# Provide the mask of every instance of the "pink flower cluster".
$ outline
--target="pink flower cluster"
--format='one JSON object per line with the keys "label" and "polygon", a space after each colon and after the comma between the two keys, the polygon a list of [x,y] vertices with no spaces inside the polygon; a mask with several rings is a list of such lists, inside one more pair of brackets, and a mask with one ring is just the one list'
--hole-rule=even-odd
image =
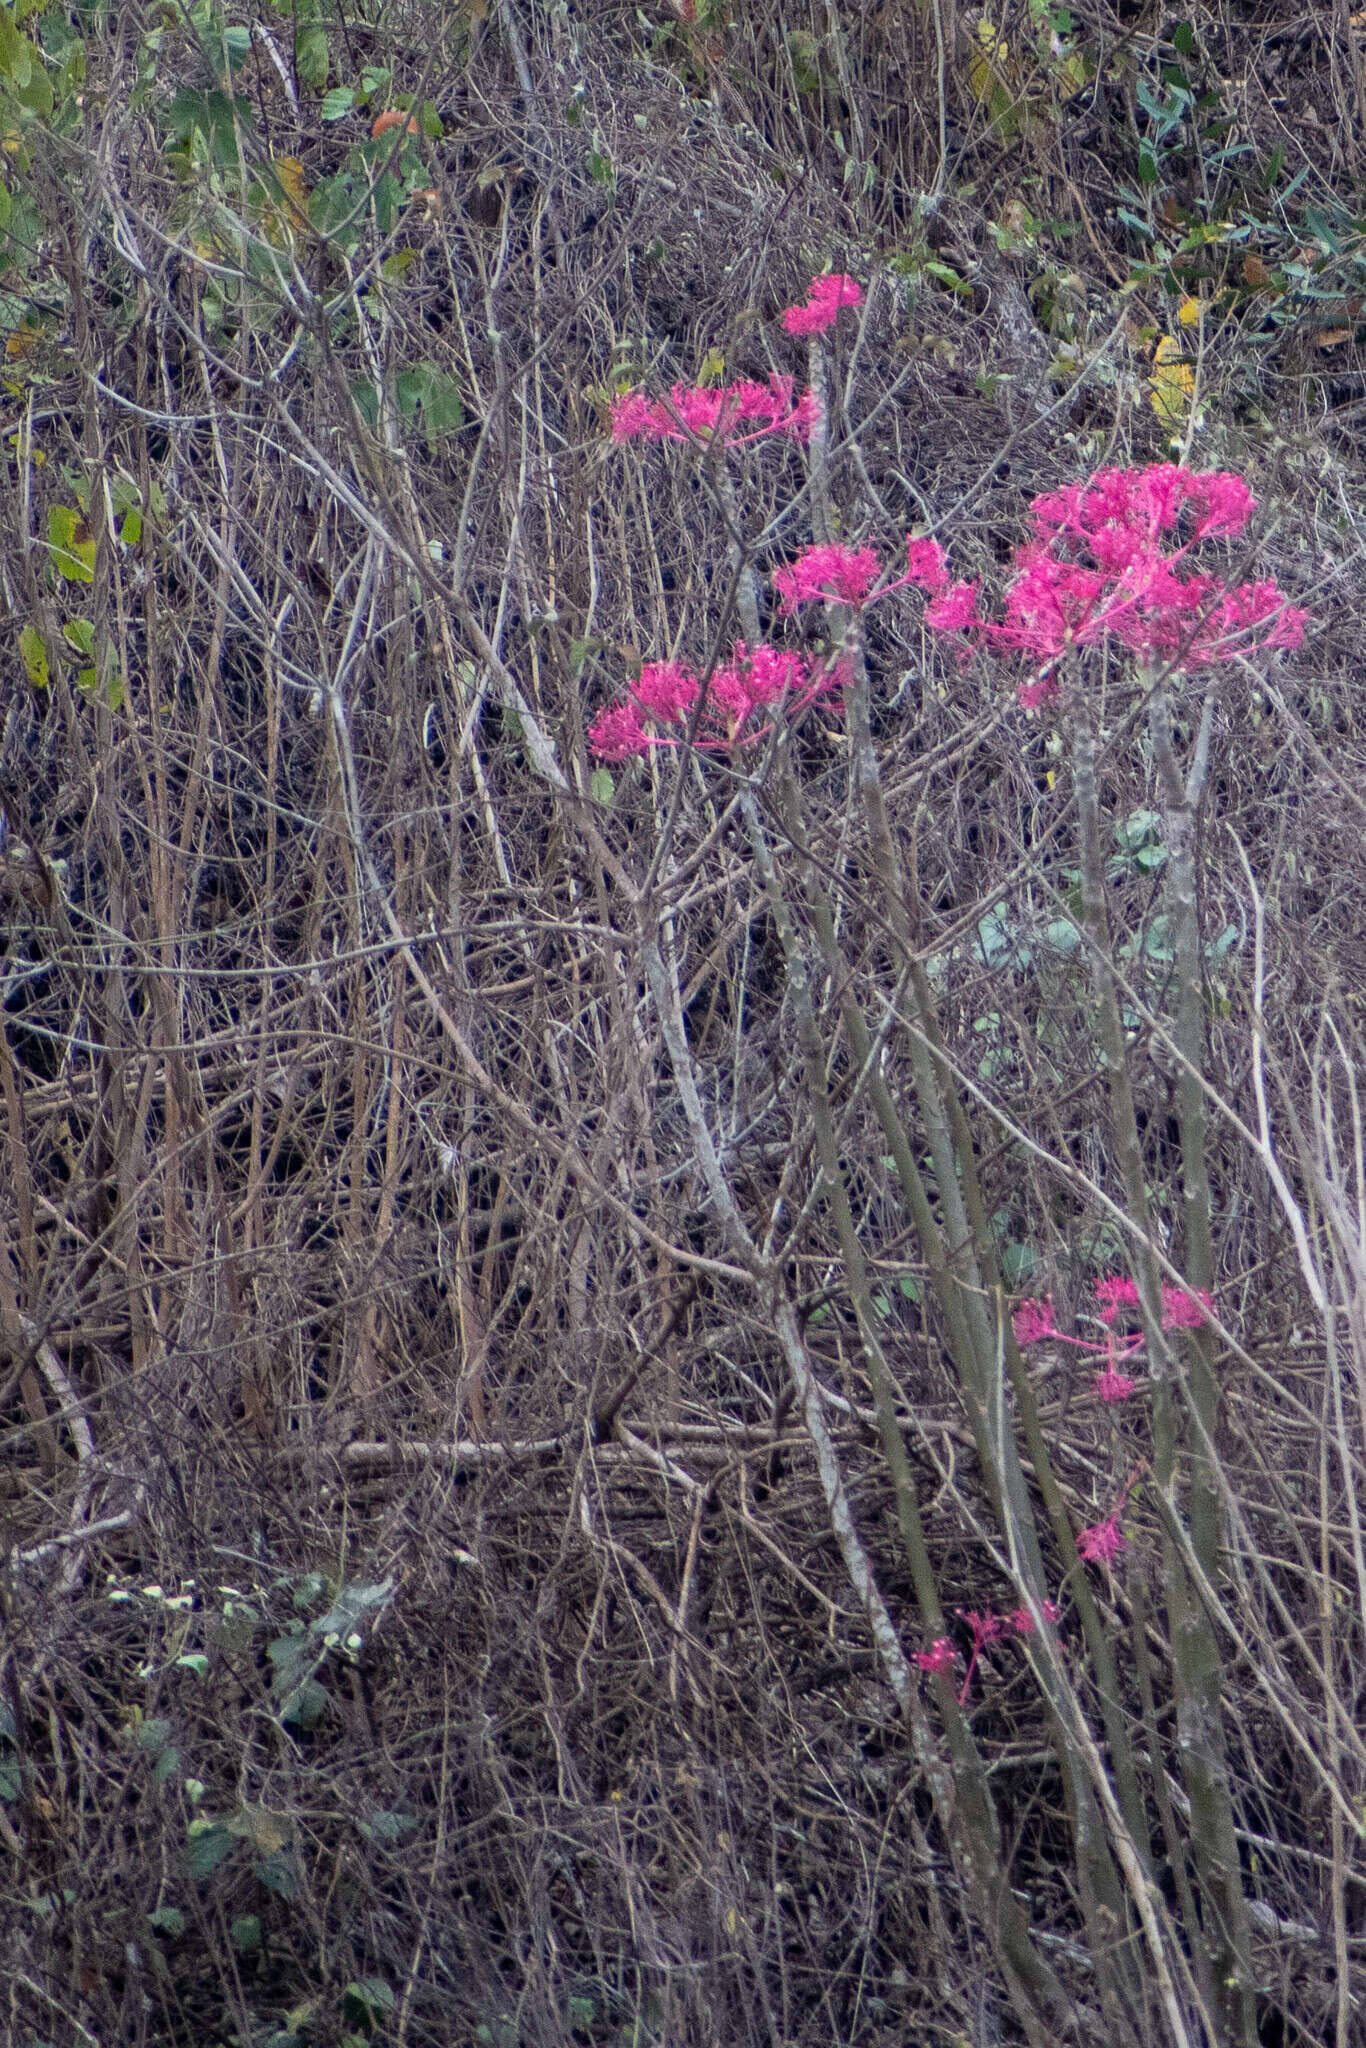
{"label": "pink flower cluster", "polygon": [[[791,614],[802,604],[820,599],[858,606],[866,604],[880,573],[879,559],[871,546],[855,550],[841,543],[808,545],[788,567],[774,572],[771,580],[783,599],[782,611]],[[911,584],[921,588],[936,588],[948,584],[943,551],[935,540],[907,535],[907,573],[877,590],[875,602]]]}
{"label": "pink flower cluster", "polygon": [[601,711],[585,735],[591,753],[605,762],[618,762],[644,755],[653,747],[678,747],[692,731],[694,744],[711,751],[755,744],[771,730],[771,714],[780,708],[789,719],[840,688],[845,675],[839,662],[819,664],[764,644],[752,650],[737,641],[729,663],[716,669],[706,682],[677,661],[646,663],[624,701]]}
{"label": "pink flower cluster", "polygon": [[812,278],[806,303],[786,308],[781,316],[783,326],[790,335],[799,336],[825,331],[833,325],[841,308],[846,305],[856,307],[861,303],[862,293],[856,280],[844,274],[829,273]]}
{"label": "pink flower cluster", "polygon": [[1145,663],[1188,669],[1231,660],[1238,653],[1300,646],[1308,613],[1288,603],[1272,578],[1229,586],[1216,574],[1186,567],[1186,558],[1199,541],[1240,535],[1257,503],[1243,478],[1231,473],[1198,473],[1169,463],[1134,470],[1104,469],[1088,480],[1036,498],[1030,509],[1031,537],[1017,549],[1000,621],[982,616],[978,583],[950,583],[940,550],[913,567],[911,576],[931,597],[924,620],[938,632],[973,635],[986,646],[1026,653],[1041,669],[1018,693],[1025,708],[1034,708],[1059,694],[1055,667],[1066,651],[1110,642],[1123,646]]}
{"label": "pink flower cluster", "polygon": [[[1011,1318],[1016,1342],[1022,1347],[1050,1339],[1081,1350],[1099,1365],[1091,1389],[1098,1400],[1111,1405],[1131,1398],[1137,1383],[1119,1369],[1120,1363],[1134,1356],[1142,1348],[1142,1334],[1118,1330],[1121,1316],[1126,1323],[1137,1319],[1139,1296],[1136,1283],[1128,1276],[1110,1276],[1093,1282],[1096,1315],[1106,1328],[1105,1338],[1099,1341],[1065,1335],[1055,1327],[1052,1297],[1021,1300]],[[1213,1313],[1213,1301],[1206,1290],[1191,1291],[1164,1285],[1161,1290],[1161,1319],[1163,1330],[1200,1327]]]}
{"label": "pink flower cluster", "polygon": [[782,610],[790,615],[802,604],[822,597],[857,606],[864,603],[880,572],[878,557],[871,548],[852,550],[841,544],[809,546],[789,567],[774,572],[771,579],[773,586],[783,599]]}
{"label": "pink flower cluster", "polygon": [[775,373],[765,382],[742,380],[720,387],[673,385],[667,399],[652,400],[639,390],[616,396],[611,405],[612,438],[618,445],[634,439],[685,441],[719,436],[732,448],[779,432],[805,443],[819,418],[819,405],[810,389],[796,395],[793,378]]}
{"label": "pink flower cluster", "polygon": [[[955,1610],[971,1633],[972,1646],[959,1696],[960,1706],[966,1702],[972,1679],[984,1649],[994,1642],[1010,1637],[1023,1638],[1035,1632],[1035,1620],[1030,1608],[1021,1605],[1002,1617],[993,1611]],[[957,1653],[950,1637],[941,1637],[933,1640],[928,1650],[916,1653],[913,1660],[917,1667],[929,1673],[947,1676],[957,1662]],[[1041,1611],[1046,1624],[1055,1624],[1060,1617],[1060,1608],[1051,1599],[1041,1602]]]}
{"label": "pink flower cluster", "polygon": [[1088,1562],[1099,1562],[1108,1566],[1118,1554],[1128,1547],[1128,1542],[1119,1526],[1121,1508],[1117,1508],[1112,1514],[1099,1523],[1083,1529],[1077,1534],[1076,1545],[1079,1557]]}
{"label": "pink flower cluster", "polygon": [[1142,1460],[1130,1473],[1110,1514],[1098,1523],[1082,1529],[1075,1540],[1078,1555],[1083,1561],[1101,1563],[1108,1567],[1118,1555],[1128,1547],[1128,1541],[1120,1526],[1120,1519],[1134,1484],[1143,1468]]}
{"label": "pink flower cluster", "polygon": [[[1191,1291],[1163,1284],[1161,1288],[1161,1322],[1164,1330],[1199,1327],[1209,1320],[1213,1311],[1213,1300],[1206,1289]],[[1114,1276],[1093,1283],[1098,1317],[1108,1325],[1115,1324],[1121,1310],[1132,1311],[1135,1318],[1141,1305],[1136,1281],[1126,1277]]]}

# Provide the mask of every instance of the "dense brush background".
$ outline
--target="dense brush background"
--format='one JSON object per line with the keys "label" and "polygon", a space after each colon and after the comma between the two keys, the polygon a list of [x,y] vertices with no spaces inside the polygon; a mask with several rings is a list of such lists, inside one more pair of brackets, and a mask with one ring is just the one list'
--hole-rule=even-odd
{"label": "dense brush background", "polygon": [[[1263,506],[1238,573],[1271,573],[1315,618],[1303,651],[1221,679],[1199,860],[1210,1083],[1226,1545],[1225,1734],[1258,1977],[1252,2040],[1276,2048],[1366,2039],[1363,1695],[1363,1141],[1354,1086],[1362,1028],[1366,29],[1344,0],[961,5],[954,0],[300,0],[290,7],[96,1],[0,11],[0,438],[0,921],[0,1954],[0,2033],[19,2048],[408,2043],[413,2048],[915,2048],[1024,2039],[850,1585],[773,1330],[708,1201],[637,940],[647,876],[702,1102],[746,1224],[776,1233],[861,1537],[908,1652],[924,1643],[814,1150],[782,954],[722,765],[664,759],[593,780],[582,733],[646,658],[730,643],[732,515],[761,574],[814,537],[806,453],[776,440],[719,466],[690,448],[613,448],[606,407],[617,388],[809,369],[775,316],[827,268],[863,282],[826,355],[832,517],[893,554],[911,527],[937,531],[961,573],[1000,578],[1032,497],[1105,463],[1185,459],[1246,473]],[[944,658],[900,596],[869,623],[874,735],[953,1060],[1033,1144],[982,1118],[977,1162],[1007,1284],[1073,1311],[1125,1255],[1090,986],[1060,938],[1077,885],[1063,736],[1013,710],[1008,676]],[[816,989],[840,1144],[947,1610],[1013,1603],[925,1279],[827,984]],[[967,1705],[1000,1817],[1003,1871],[1072,2003],[1076,2040],[1117,2042],[1077,1903],[1062,1783],[1028,1663],[990,1657]],[[1181,1263],[1172,1061],[1148,1023],[1170,977],[1142,729],[1118,715],[1101,773],[1145,1167],[1164,1246]],[[813,845],[869,1017],[897,983],[836,715],[816,710],[794,742]],[[1154,1513],[1137,1496],[1124,1567],[1096,1577],[1154,1815],[1181,1816]],[[1098,1519],[1147,1443],[1141,1412],[1100,1413],[1062,1352],[1033,1361],[1054,1466],[1076,1524]],[[1174,2046],[1162,2005],[1138,2003],[1129,2038]],[[1256,1041],[1283,1194],[1258,1148]],[[1181,1929],[1181,1887],[1160,1857],[1154,1884]]]}

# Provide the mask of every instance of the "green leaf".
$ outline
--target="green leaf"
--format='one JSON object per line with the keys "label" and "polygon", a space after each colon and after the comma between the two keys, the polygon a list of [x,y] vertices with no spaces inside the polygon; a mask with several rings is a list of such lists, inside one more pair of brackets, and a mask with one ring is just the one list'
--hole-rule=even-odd
{"label": "green leaf", "polygon": [[91,584],[94,580],[95,546],[78,508],[54,505],[48,513],[48,537],[55,565],[62,576],[68,580]]}
{"label": "green leaf", "polygon": [[1000,1257],[1002,1278],[1006,1286],[1012,1290],[1018,1288],[1032,1276],[1038,1264],[1038,1256],[1033,1246],[1012,1241],[1002,1247]]}
{"label": "green leaf", "polygon": [[181,1759],[179,1749],[173,1745],[166,1748],[158,1759],[153,1773],[155,1782],[162,1786],[168,1783],[179,1773]]}
{"label": "green leaf", "polygon": [[1078,951],[1082,944],[1082,935],[1077,925],[1069,920],[1060,919],[1049,922],[1044,935],[1046,944],[1055,952],[1068,956]]}
{"label": "green leaf", "polygon": [[357,95],[352,88],[343,86],[330,89],[322,99],[319,112],[321,120],[326,123],[336,122],[346,117],[356,107]]}
{"label": "green leaf", "polygon": [[25,86],[31,77],[34,47],[27,37],[20,32],[8,10],[0,6],[0,74],[16,89]]}
{"label": "green leaf", "polygon": [[24,108],[45,120],[51,116],[55,105],[54,89],[46,68],[40,62],[33,65],[28,81],[17,89],[16,97]]}
{"label": "green leaf", "polygon": [[230,1923],[230,1937],[234,1947],[241,1953],[248,1954],[258,1951],[261,1945],[262,1932],[260,1918],[255,1915],[241,1915]]}
{"label": "green leaf", "polygon": [[190,1822],[185,1855],[186,1868],[190,1876],[197,1879],[206,1878],[218,1869],[232,1851],[233,1839],[226,1824],[201,1815]]}
{"label": "green leaf", "polygon": [[590,779],[590,795],[593,802],[605,807],[611,805],[615,792],[615,781],[609,769],[601,766],[592,772]]}
{"label": "green leaf", "polygon": [[325,240],[336,237],[341,248],[348,253],[355,249],[360,240],[360,222],[355,218],[357,202],[355,187],[350,173],[344,173],[336,177],[320,180],[308,198],[308,215],[310,223],[320,238]]}
{"label": "green leaf", "polygon": [[326,84],[329,66],[329,49],[326,31],[322,26],[314,24],[300,32],[295,51],[295,67],[299,85],[308,90],[321,90]]}
{"label": "green leaf", "polygon": [[426,437],[429,447],[445,435],[463,426],[465,416],[460,389],[454,378],[429,365],[423,401],[423,417]]}
{"label": "green leaf", "polygon": [[425,380],[421,368],[417,370],[399,370],[395,377],[395,398],[402,419],[409,427],[413,423],[419,406],[422,402],[425,390]]}
{"label": "green leaf", "polygon": [[404,190],[398,178],[386,171],[375,184],[373,198],[376,225],[380,234],[386,236],[393,231],[405,203]]}
{"label": "green leaf", "polygon": [[39,691],[49,689],[50,677],[46,647],[43,637],[32,624],[26,624],[20,631],[19,640],[21,656],[31,686]]}
{"label": "green leaf", "polygon": [[821,90],[820,43],[817,37],[808,30],[795,29],[788,32],[785,39],[794,82],[799,93],[811,95]]}
{"label": "green leaf", "polygon": [[380,409],[380,395],[376,385],[365,379],[360,379],[351,385],[351,397],[364,422],[372,431],[377,429]]}
{"label": "green leaf", "polygon": [[310,1629],[315,1633],[344,1640],[356,1630],[361,1620],[386,1604],[395,1587],[395,1581],[390,1577],[381,1582],[353,1584],[339,1588],[332,1605],[327,1612],[310,1623]]}
{"label": "green leaf", "polygon": [[146,1719],[139,1724],[136,1731],[136,1743],[139,1750],[154,1755],[160,1755],[167,1745],[172,1731],[172,1724],[168,1719],[157,1717]]}
{"label": "green leaf", "polygon": [[328,1695],[324,1687],[311,1677],[291,1691],[282,1702],[280,1712],[281,1721],[306,1731],[317,1725],[328,1703]]}
{"label": "green leaf", "polygon": [[1131,852],[1158,833],[1162,822],[1160,814],[1150,809],[1139,809],[1114,827],[1114,838],[1123,851]]}
{"label": "green leaf", "polygon": [[417,1825],[416,1818],[411,1814],[383,1809],[377,1809],[368,1820],[357,1820],[358,1831],[367,1839],[377,1843],[390,1844],[397,1842]]}
{"label": "green leaf", "polygon": [[175,1938],[184,1934],[187,1924],[184,1912],[172,1906],[163,1906],[156,1909],[148,1915],[148,1924],[157,1932]]}
{"label": "green leaf", "polygon": [[94,622],[78,616],[63,623],[63,637],[82,657],[89,658],[94,642]]}
{"label": "green leaf", "polygon": [[120,539],[125,546],[136,547],[140,540],[142,529],[142,518],[140,512],[130,510],[125,514],[120,531]]}
{"label": "green leaf", "polygon": [[[201,1677],[207,1676],[210,1666],[208,1657],[201,1653],[188,1653],[175,1658],[175,1667],[186,1669]],[[109,709],[119,709],[122,705],[122,696],[117,705],[111,701]]]}
{"label": "green leaf", "polygon": [[344,1988],[342,1996],[343,2019],[346,2025],[363,2027],[368,2031],[383,2015],[393,2010],[396,2003],[395,1994],[383,1979],[370,1977],[362,1980],[353,1980]]}
{"label": "green leaf", "polygon": [[254,1875],[266,1888],[287,1901],[292,1902],[298,1898],[300,1890],[299,1873],[291,1852],[286,1849],[262,1858],[252,1866]]}

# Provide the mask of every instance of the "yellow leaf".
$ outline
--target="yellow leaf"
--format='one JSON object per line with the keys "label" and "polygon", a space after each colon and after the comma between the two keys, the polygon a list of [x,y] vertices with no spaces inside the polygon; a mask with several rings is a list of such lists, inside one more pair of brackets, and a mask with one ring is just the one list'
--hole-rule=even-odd
{"label": "yellow leaf", "polygon": [[1191,327],[1199,324],[1202,309],[1199,299],[1186,295],[1179,303],[1177,317],[1179,324],[1184,327]]}
{"label": "yellow leaf", "polygon": [[297,157],[287,156],[274,159],[275,176],[287,202],[287,215],[290,226],[300,233],[308,233],[311,227],[307,206],[309,193],[303,163]]}
{"label": "yellow leaf", "polygon": [[968,56],[969,85],[974,95],[984,105],[990,104],[999,88],[999,74],[1009,65],[1009,47],[989,18],[983,17],[978,23],[976,32],[978,48]]}
{"label": "yellow leaf", "polygon": [[1159,420],[1165,425],[1174,429],[1183,423],[1192,400],[1195,387],[1195,374],[1190,365],[1181,360],[1180,343],[1165,335],[1157,343],[1151,380],[1150,403]]}

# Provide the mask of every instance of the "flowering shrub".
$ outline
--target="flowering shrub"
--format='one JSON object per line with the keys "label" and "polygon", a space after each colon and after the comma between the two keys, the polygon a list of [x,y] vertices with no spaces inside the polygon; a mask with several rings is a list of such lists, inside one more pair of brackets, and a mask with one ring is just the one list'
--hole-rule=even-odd
{"label": "flowering shrub", "polygon": [[[1107,1327],[1104,1339],[1095,1340],[1066,1335],[1055,1327],[1052,1297],[1022,1300],[1011,1315],[1016,1342],[1023,1348],[1049,1338],[1077,1349],[1094,1358],[1100,1367],[1093,1380],[1092,1390],[1098,1400],[1110,1405],[1128,1400],[1135,1391],[1136,1381],[1118,1369],[1119,1363],[1135,1355],[1143,1345],[1142,1333],[1118,1330],[1120,1320],[1137,1320],[1139,1297],[1136,1281],[1126,1276],[1111,1276],[1095,1280],[1093,1288],[1096,1316]],[[1211,1317],[1214,1303],[1206,1290],[1194,1291],[1164,1285],[1161,1290],[1161,1321],[1163,1330],[1199,1327]]]}
{"label": "flowering shrub", "polygon": [[787,568],[774,572],[770,581],[783,599],[782,610],[790,615],[802,604],[821,597],[861,607],[880,573],[877,554],[870,547],[854,551],[841,544],[810,546]]}
{"label": "flowering shrub", "polygon": [[618,762],[644,755],[655,747],[677,747],[692,733],[694,745],[713,751],[752,745],[767,735],[778,710],[791,719],[822,696],[838,708],[837,695],[844,673],[839,661],[816,664],[764,644],[753,650],[737,641],[730,663],[715,670],[707,683],[678,662],[646,663],[624,702],[600,711],[587,732],[588,749],[601,761]]}
{"label": "flowering shrub", "polygon": [[[1002,1616],[989,1609],[982,1611],[957,1609],[957,1614],[971,1632],[972,1645],[959,1696],[959,1705],[965,1704],[974,1674],[984,1649],[994,1642],[1011,1637],[1023,1638],[1035,1633],[1036,1625],[1031,1609],[1021,1605]],[[946,1676],[958,1662],[958,1654],[949,1638],[941,1637],[933,1640],[928,1650],[914,1654],[916,1666],[928,1673]],[[1053,1625],[1060,1619],[1060,1608],[1053,1600],[1041,1602],[1041,1611],[1046,1624]]]}
{"label": "flowering shrub", "polygon": [[1134,470],[1104,469],[1088,480],[1035,498],[1030,509],[1031,537],[1017,549],[1000,621],[982,616],[980,585],[963,580],[947,587],[942,555],[912,565],[911,575],[932,597],[923,615],[931,629],[975,637],[988,647],[1023,652],[1040,665],[1039,673],[1018,690],[1023,707],[1034,708],[1058,695],[1057,664],[1069,650],[1112,643],[1125,647],[1144,664],[1184,670],[1230,660],[1238,653],[1300,646],[1308,613],[1287,603],[1272,577],[1229,586],[1217,574],[1188,566],[1190,552],[1203,540],[1236,536],[1244,530],[1257,503],[1243,478],[1226,472],[1198,473],[1169,463]]}
{"label": "flowering shrub", "polygon": [[[727,447],[739,447],[778,433],[805,444],[820,417],[818,401],[810,388],[797,395],[793,377],[773,372],[766,381],[739,380],[721,387],[673,385],[667,399],[652,399],[639,390],[619,394],[611,404],[612,439],[619,444],[633,440],[678,441],[722,439]],[[788,332],[795,335],[824,331],[834,323],[842,306],[858,306],[862,293],[855,279],[838,274],[813,277],[807,303],[786,309],[780,318]]]}
{"label": "flowering shrub", "polygon": [[794,378],[774,373],[765,383],[745,379],[720,387],[673,385],[667,399],[650,400],[642,391],[625,392],[611,402],[612,438],[618,445],[635,439],[682,442],[719,436],[729,447],[742,446],[776,433],[804,443],[820,415],[817,402],[810,389],[796,395]]}
{"label": "flowering shrub", "polygon": [[856,307],[861,303],[862,295],[857,281],[847,275],[828,273],[812,279],[807,300],[804,304],[786,308],[781,316],[782,323],[789,335],[798,336],[824,331],[833,325],[842,306]]}

